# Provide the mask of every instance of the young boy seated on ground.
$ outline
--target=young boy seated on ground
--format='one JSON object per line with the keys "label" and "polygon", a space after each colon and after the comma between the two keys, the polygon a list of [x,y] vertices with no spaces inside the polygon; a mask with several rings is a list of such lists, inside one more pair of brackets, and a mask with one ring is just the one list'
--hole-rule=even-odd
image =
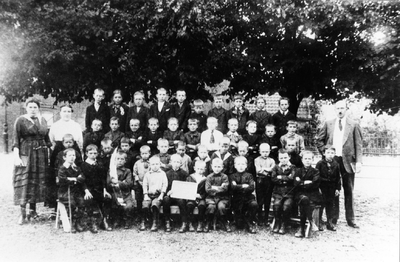
{"label": "young boy seated on ground", "polygon": [[165,172],[160,169],[161,163],[159,156],[154,156],[150,158],[150,171],[145,174],[143,181],[143,193],[144,197],[143,202],[143,212],[146,217],[150,214],[150,207],[151,209],[153,219],[151,230],[153,232],[158,230],[159,218],[159,212],[161,205],[163,199],[167,189],[168,184],[168,180]]}
{"label": "young boy seated on ground", "polygon": [[220,158],[223,162],[223,169],[221,172],[229,176],[234,172],[234,160],[232,155],[228,152],[229,148],[230,140],[228,137],[223,137],[219,142],[220,145],[219,150],[214,152],[211,157],[211,161],[216,158]]}
{"label": "young boy seated on ground", "polygon": [[89,144],[93,144],[99,147],[100,147],[101,143],[104,137],[104,133],[102,131],[102,123],[100,120],[96,119],[95,119],[92,121],[91,128],[84,136],[83,143],[83,152],[85,152],[86,148]]}
{"label": "young boy seated on ground", "polygon": [[115,155],[115,167],[111,165],[107,183],[111,189],[111,192],[113,192],[113,199],[115,204],[113,217],[114,223],[114,229],[120,225],[120,222],[123,222],[124,229],[129,229],[131,225],[133,206],[133,198],[131,192],[133,185],[133,179],[132,174],[130,170],[124,166],[126,161],[126,153],[122,151],[117,151],[113,156]]}
{"label": "young boy seated on ground", "polygon": [[113,152],[113,150],[112,145],[111,147],[112,142],[110,139],[106,138],[101,141],[101,149],[100,153],[97,158],[98,161],[106,170],[108,172],[110,165],[111,156]]}
{"label": "young boy seated on ground", "polygon": [[265,108],[266,102],[264,98],[260,96],[259,96],[256,101],[256,111],[251,114],[249,118],[257,122],[257,135],[262,136],[265,132],[265,126],[268,124],[272,123],[272,115],[268,113],[266,109]]}
{"label": "young boy seated on ground", "polygon": [[275,163],[278,163],[278,151],[281,147],[281,144],[279,139],[276,134],[275,126],[271,124],[269,124],[265,126],[265,134],[262,135],[262,139],[261,137],[260,143],[265,143],[269,144],[270,148],[270,153],[269,157],[270,157],[275,160]]}
{"label": "young boy seated on ground", "polygon": [[133,155],[134,159],[136,159],[140,154],[140,148],[142,145],[143,133],[140,129],[140,121],[137,119],[131,119],[129,122],[129,131],[126,132],[125,137],[129,138],[130,140],[131,145],[131,149],[130,149]]}
{"label": "young boy seated on ground", "polygon": [[314,154],[310,151],[303,151],[302,155],[302,159],[304,167],[296,169],[294,178],[295,194],[295,200],[300,209],[300,229],[296,232],[295,237],[305,237],[306,220],[308,220],[311,226],[311,230],[314,231],[318,230],[313,220],[313,207],[316,203],[320,203],[322,198],[319,189],[319,185],[320,181],[319,176],[319,171],[311,166],[313,160]]}
{"label": "young boy seated on ground", "polygon": [[243,140],[247,142],[249,145],[249,149],[248,147],[249,153],[249,154],[255,157],[258,155],[258,148],[260,139],[259,135],[256,134],[257,128],[257,122],[256,122],[253,120],[248,120],[246,124],[246,131],[247,133],[242,135]]}
{"label": "young boy seated on ground", "polygon": [[184,138],[183,140],[186,144],[187,149],[186,151],[192,160],[196,157],[197,153],[197,148],[200,144],[200,140],[201,134],[197,131],[198,125],[198,120],[191,117],[188,121],[188,127],[189,131],[184,134]]}
{"label": "young boy seated on ground", "polygon": [[279,164],[274,166],[272,170],[271,179],[274,185],[273,194],[274,201],[273,206],[275,221],[273,229],[273,233],[286,234],[286,227],[292,212],[294,191],[294,180],[295,166],[290,164],[289,159],[289,155],[286,150],[280,148],[279,153]]}
{"label": "young boy seated on ground", "polygon": [[146,145],[145,145],[140,148],[140,160],[136,161],[133,168],[134,184],[135,197],[137,205],[137,212],[140,219],[141,220],[139,229],[142,231],[145,230],[145,223],[146,217],[144,216],[142,208],[143,204],[143,180],[145,175],[150,169],[149,165],[150,151],[150,147]]}
{"label": "young boy seated on ground", "polygon": [[211,154],[213,153],[219,149],[219,144],[222,138],[223,138],[223,134],[220,131],[216,130],[217,124],[218,126],[217,119],[213,117],[208,117],[207,120],[207,125],[208,129],[201,133],[201,139],[200,141],[201,145],[205,145],[208,151],[209,156],[213,155]]}
{"label": "young boy seated on ground", "polygon": [[148,121],[148,129],[143,133],[143,137],[142,144],[144,145],[148,145],[151,149],[151,155],[158,153],[157,146],[157,142],[161,137],[162,139],[162,132],[158,130],[158,122],[159,122],[157,118],[151,117]]}
{"label": "young boy seated on ground", "polygon": [[297,148],[295,140],[290,139],[286,141],[286,146],[285,148],[289,155],[290,159],[289,158],[290,163],[294,165],[298,168],[299,168],[303,167],[303,163],[300,154],[298,153],[299,149]]}
{"label": "young boy seated on ground", "polygon": [[155,155],[158,156],[160,158],[161,164],[161,168],[165,173],[166,171],[166,170],[170,168],[170,162],[171,156],[172,155],[168,154],[169,145],[168,140],[161,138],[157,141],[157,148],[159,152],[159,153]]}
{"label": "young boy seated on ground", "polygon": [[111,195],[107,192],[106,187],[106,183],[107,173],[106,169],[99,164],[96,160],[98,153],[98,149],[96,145],[88,145],[86,148],[86,158],[85,162],[81,164],[81,169],[85,177],[85,184],[84,188],[90,191],[84,196],[85,202],[85,206],[87,206],[88,214],[91,223],[91,227],[90,229],[92,233],[98,233],[98,226],[97,226],[99,218],[103,217],[103,225],[105,230],[110,231],[111,229],[108,224],[108,220],[110,212],[111,206]]}
{"label": "young boy seated on ground", "polygon": [[81,223],[83,217],[84,197],[84,193],[86,197],[88,190],[84,190],[85,178],[80,168],[75,165],[74,162],[76,157],[75,155],[75,151],[72,147],[64,150],[64,164],[60,168],[58,172],[59,187],[58,192],[58,200],[62,203],[67,207],[71,207],[72,218],[70,218],[71,224],[71,233],[80,232],[84,230]]}
{"label": "young boy seated on ground", "polygon": [[206,164],[203,160],[196,161],[194,168],[195,171],[196,172],[187,177],[186,182],[192,182],[197,184],[197,193],[196,200],[188,200],[186,205],[189,222],[189,231],[194,233],[194,218],[195,220],[193,213],[196,206],[198,209],[198,225],[196,230],[198,233],[203,232],[205,215],[206,205],[205,199],[206,199],[205,183],[207,176],[203,173],[205,172]]}
{"label": "young boy seated on ground", "polygon": [[198,120],[198,130],[200,133],[207,129],[206,128],[208,127],[206,126],[207,116],[203,113],[204,107],[204,103],[201,99],[197,99],[193,101],[193,110],[190,115],[189,118]]}
{"label": "young boy seated on ground", "polygon": [[169,144],[168,153],[168,154],[172,154],[176,153],[175,148],[178,142],[182,141],[184,137],[183,135],[183,131],[179,130],[178,129],[178,119],[174,117],[172,117],[168,119],[168,130],[164,130],[163,138],[167,140]]}
{"label": "young boy seated on ground", "polygon": [[225,133],[227,128],[226,117],[226,109],[225,109],[222,107],[223,103],[223,96],[219,94],[214,97],[214,106],[208,113],[208,117],[214,117],[217,119],[218,123],[218,125],[216,129],[224,134]]}
{"label": "young boy seated on ground", "polygon": [[[269,213],[270,207],[273,188],[273,185],[271,181],[271,174],[272,170],[275,165],[275,161],[269,157],[270,150],[270,146],[266,143],[262,143],[259,148],[260,156],[256,158],[254,162],[256,174],[256,194],[258,206],[258,223],[260,226],[265,225],[269,226]],[[264,217],[262,211],[264,208]]]}
{"label": "young boy seated on ground", "polygon": [[216,230],[217,225],[216,223],[217,219],[216,214],[224,224],[225,228],[227,232],[231,232],[230,226],[226,216],[228,211],[229,205],[229,192],[228,194],[229,181],[228,176],[222,172],[223,168],[223,162],[221,158],[216,158],[212,160],[211,168],[213,172],[207,176],[205,189],[207,194],[206,199],[206,211],[207,221],[203,232],[209,232],[210,224],[213,220],[213,230]]}
{"label": "young boy seated on ground", "polygon": [[229,152],[234,155],[238,154],[237,153],[237,143],[243,139],[241,135],[237,132],[238,126],[238,121],[236,118],[232,118],[228,120],[228,129],[229,131],[224,135],[230,139],[230,148]]}
{"label": "young boy seated on ground", "polygon": [[178,155],[182,158],[182,163],[181,168],[189,174],[189,169],[190,169],[192,165],[192,161],[190,157],[185,153],[186,151],[186,143],[181,141],[179,141],[176,145],[176,151]]}
{"label": "young boy seated on ground", "polygon": [[239,229],[243,226],[243,222],[245,222],[248,230],[252,234],[256,233],[255,221],[255,217],[258,209],[257,203],[253,194],[255,187],[255,183],[253,179],[253,175],[247,172],[246,173],[247,163],[247,159],[242,156],[237,156],[234,161],[236,172],[231,175],[230,179],[231,183],[232,199],[232,208],[234,212],[235,216],[236,225]]}
{"label": "young boy seated on ground", "polygon": [[298,124],[296,121],[292,120],[291,120],[287,122],[287,133],[280,138],[280,141],[282,145],[283,146],[281,147],[286,149],[287,144],[289,140],[294,141],[297,149],[297,153],[300,154],[301,154],[301,152],[305,150],[304,138],[300,135],[296,134],[298,128]]}
{"label": "young boy seated on ground", "polygon": [[336,153],[336,149],[332,146],[328,146],[324,152],[325,158],[323,158],[316,164],[316,168],[319,172],[320,178],[320,183],[319,187],[322,193],[323,197],[323,204],[320,210],[320,219],[319,223],[320,227],[320,230],[323,229],[322,224],[322,218],[324,207],[326,211],[327,222],[326,225],[327,230],[336,231],[336,227],[334,219],[338,216],[335,213],[335,197],[339,197],[341,188],[340,169],[339,165],[334,159]]}
{"label": "young boy seated on ground", "polygon": [[124,137],[124,133],[119,130],[120,124],[119,125],[120,119],[117,117],[115,116],[110,119],[110,131],[104,135],[105,138],[109,138],[112,142],[112,146],[113,148],[117,148],[119,145],[121,138]]}
{"label": "young boy seated on ground", "polygon": [[189,171],[191,171],[188,173],[193,173],[195,172],[194,167],[196,162],[198,161],[202,161],[206,163],[205,172],[204,170],[204,175],[207,176],[211,173],[211,160],[208,154],[207,148],[203,145],[199,145],[198,148],[197,153],[197,157],[192,161],[192,165]]}
{"label": "young boy seated on ground", "polygon": [[171,211],[170,209],[171,205],[175,205],[179,206],[181,219],[182,221],[182,225],[178,232],[182,233],[186,232],[187,228],[187,221],[186,202],[184,199],[180,199],[172,198],[171,196],[173,192],[172,190],[172,184],[174,180],[181,181],[186,181],[188,173],[180,168],[182,159],[179,155],[175,154],[171,156],[171,167],[167,172],[166,170],[166,175],[168,180],[168,184],[166,194],[163,199],[163,210],[165,221],[165,231],[170,233],[171,229],[170,220]]}

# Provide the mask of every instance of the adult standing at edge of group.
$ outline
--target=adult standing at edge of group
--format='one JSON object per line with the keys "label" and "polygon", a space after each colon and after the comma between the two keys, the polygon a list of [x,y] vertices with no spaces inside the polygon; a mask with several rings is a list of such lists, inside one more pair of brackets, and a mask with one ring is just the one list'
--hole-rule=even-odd
{"label": "adult standing at edge of group", "polygon": [[288,110],[290,103],[289,98],[285,97],[281,97],[279,100],[279,109],[272,117],[272,122],[276,129],[276,135],[279,141],[280,137],[286,134],[287,132],[287,122],[291,120],[296,120],[296,116],[291,112]]}
{"label": "adult standing at edge of group", "polygon": [[82,129],[79,123],[73,120],[72,121],[72,117],[73,109],[71,105],[65,104],[60,107],[60,119],[51,125],[49,132],[49,138],[52,145],[52,153],[50,156],[50,169],[47,175],[46,182],[47,192],[46,201],[46,205],[51,208],[56,208],[57,192],[58,188],[56,182],[56,177],[57,175],[55,171],[57,167],[55,165],[56,159],[59,152],[65,150],[63,143],[63,139],[65,135],[70,134],[73,138],[75,142],[73,148],[80,153],[83,145],[83,140]]}
{"label": "adult standing at edge of group", "polygon": [[27,113],[17,118],[14,127],[13,145],[14,163],[13,179],[14,193],[14,204],[19,205],[21,209],[21,213],[18,220],[18,224],[23,224],[27,219],[26,205],[29,203],[30,210],[27,216],[33,218],[37,217],[36,208],[36,203],[44,202],[46,189],[45,180],[48,169],[48,148],[51,144],[46,133],[48,129],[46,120],[40,114],[40,102],[32,98],[27,100],[25,104]]}
{"label": "adult standing at edge of group", "polygon": [[[338,118],[325,122],[323,126],[318,132],[317,141],[318,150],[322,153],[325,146],[333,146],[336,150],[335,160],[339,163],[344,193],[346,217],[347,223],[350,227],[359,228],[359,226],[355,223],[354,210],[354,200],[353,195],[355,172],[358,173],[361,171],[362,163],[362,134],[360,126],[347,116],[347,106],[345,101],[341,100],[335,104],[335,110]],[[335,200],[335,217],[333,223],[336,224],[339,217],[339,199],[338,196]]]}

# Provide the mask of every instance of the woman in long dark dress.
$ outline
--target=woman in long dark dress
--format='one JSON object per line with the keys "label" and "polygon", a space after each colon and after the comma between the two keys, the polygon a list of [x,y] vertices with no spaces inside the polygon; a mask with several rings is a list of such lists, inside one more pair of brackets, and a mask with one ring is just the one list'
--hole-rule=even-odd
{"label": "woman in long dark dress", "polygon": [[47,132],[47,123],[45,119],[39,115],[40,104],[38,100],[32,99],[26,100],[26,108],[27,114],[18,117],[15,123],[14,128],[13,148],[14,156],[14,170],[13,175],[14,197],[14,204],[21,206],[21,212],[18,223],[23,224],[27,217],[26,206],[29,202],[29,211],[28,216],[33,217],[37,217],[36,208],[36,203],[44,202],[46,193],[45,180],[46,174],[48,170],[48,147],[51,145],[48,139]]}

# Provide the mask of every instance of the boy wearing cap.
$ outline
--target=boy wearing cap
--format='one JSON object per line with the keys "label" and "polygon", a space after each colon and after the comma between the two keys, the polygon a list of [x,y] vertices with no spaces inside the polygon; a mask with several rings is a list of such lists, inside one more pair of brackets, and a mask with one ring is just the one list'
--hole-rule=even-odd
{"label": "boy wearing cap", "polygon": [[238,133],[243,135],[246,131],[246,124],[249,118],[249,112],[243,105],[243,96],[239,94],[234,96],[234,107],[227,111],[226,115],[226,119],[229,119],[234,118],[238,119],[239,124]]}
{"label": "boy wearing cap", "polygon": [[198,100],[194,100],[193,104],[194,106],[189,118],[192,119],[197,119],[198,121],[198,129],[197,129],[200,133],[204,131],[207,127],[206,120],[207,122],[207,116],[203,113],[204,107],[203,109],[204,102],[200,99],[196,99]]}

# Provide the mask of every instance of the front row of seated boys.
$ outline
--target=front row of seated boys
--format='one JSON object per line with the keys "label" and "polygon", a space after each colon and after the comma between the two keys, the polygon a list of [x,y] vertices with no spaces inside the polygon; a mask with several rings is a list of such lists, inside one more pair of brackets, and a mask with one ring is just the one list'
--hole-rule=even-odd
{"label": "front row of seated boys", "polygon": [[[227,232],[231,232],[230,219],[234,221],[236,228],[245,228],[251,233],[256,233],[256,219],[260,225],[268,224],[271,195],[273,200],[274,225],[272,229],[274,233],[285,234],[294,207],[300,209],[300,228],[295,237],[305,237],[306,220],[315,229],[312,213],[314,205],[322,203],[322,208],[326,207],[327,229],[336,231],[334,199],[340,192],[339,165],[334,161],[335,149],[331,147],[326,149],[325,158],[317,163],[316,168],[312,168],[313,153],[309,151],[302,151],[302,167],[297,168],[290,161],[290,153],[284,149],[278,150],[279,165],[269,155],[271,149],[269,144],[263,142],[259,148],[260,155],[253,160],[248,151],[248,143],[242,140],[237,143],[239,155],[234,157],[228,152],[231,139],[224,137],[219,140],[219,150],[207,150],[207,145],[199,145],[196,159],[190,164],[184,163],[185,151],[185,143],[179,142],[174,145],[178,153],[168,156],[169,145],[168,140],[160,138],[157,142],[160,153],[152,156],[150,146],[146,145],[140,146],[140,159],[133,164],[129,160],[129,138],[121,138],[120,148],[111,155],[109,150],[100,152],[96,145],[90,144],[85,149],[86,158],[79,168],[76,164],[76,151],[72,148],[67,148],[63,153],[64,162],[58,170],[59,187],[58,194],[59,201],[64,203],[72,209],[73,231],[83,231],[82,223],[86,208],[91,233],[97,233],[99,224],[107,231],[120,226],[129,229],[133,220],[134,210],[140,220],[139,230],[147,230],[147,220],[151,220],[150,231],[157,231],[160,226],[160,212],[162,206],[166,232],[171,231],[170,205],[176,205],[180,208],[181,226],[178,232],[207,232],[211,229],[216,230],[219,221]],[[173,180],[192,182],[197,184],[197,198],[193,201],[173,198],[171,188]],[[111,140],[106,138],[102,142],[102,149],[110,146]],[[132,194],[133,189],[136,201],[136,211]],[[198,211],[197,217],[193,214],[196,207]]]}

